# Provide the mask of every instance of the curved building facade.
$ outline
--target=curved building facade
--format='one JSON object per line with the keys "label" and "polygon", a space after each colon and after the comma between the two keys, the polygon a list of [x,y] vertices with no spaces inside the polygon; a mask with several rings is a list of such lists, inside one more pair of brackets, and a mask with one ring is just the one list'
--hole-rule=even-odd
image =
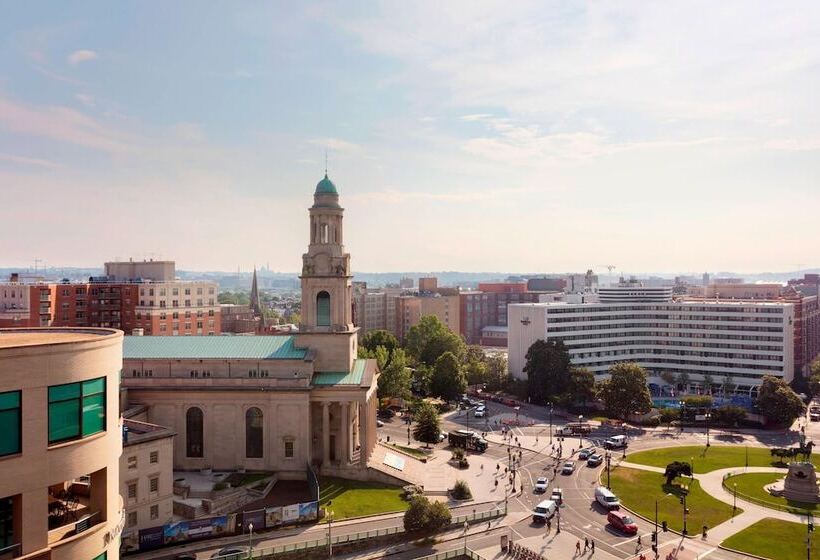
{"label": "curved building facade", "polygon": [[119,558],[119,538],[123,518],[119,487],[119,459],[122,449],[118,402],[123,333],[115,329],[37,328],[31,329],[0,329],[0,443],[0,557],[50,558],[56,560],[113,560]]}

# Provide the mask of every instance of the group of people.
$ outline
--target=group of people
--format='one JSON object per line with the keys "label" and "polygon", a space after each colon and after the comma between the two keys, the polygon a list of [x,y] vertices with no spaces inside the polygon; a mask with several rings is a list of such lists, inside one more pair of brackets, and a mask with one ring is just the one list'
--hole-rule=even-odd
{"label": "group of people", "polygon": [[582,552],[581,547],[580,541],[576,541],[576,553],[579,555],[586,552],[590,548],[593,555],[595,551],[595,541],[585,536],[584,541],[584,546]]}

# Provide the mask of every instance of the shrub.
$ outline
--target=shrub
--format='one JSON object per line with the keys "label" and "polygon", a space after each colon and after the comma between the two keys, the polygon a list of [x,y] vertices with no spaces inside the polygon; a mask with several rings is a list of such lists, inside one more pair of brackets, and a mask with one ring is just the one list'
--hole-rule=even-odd
{"label": "shrub", "polygon": [[404,516],[404,527],[406,531],[436,531],[447,526],[451,523],[451,514],[449,509],[444,503],[438,502],[431,503],[425,496],[417,495],[412,498],[409,507]]}
{"label": "shrub", "polygon": [[451,460],[456,461],[460,461],[465,458],[465,453],[463,449],[457,448],[453,450]]}
{"label": "shrub", "polygon": [[451,524],[452,518],[450,510],[444,502],[434,502],[430,504],[428,511],[429,515],[427,529],[431,531],[436,531],[444,528]]}
{"label": "shrub", "polygon": [[708,395],[693,395],[691,396],[686,396],[681,399],[685,404],[686,408],[711,408],[713,401],[712,396]]}
{"label": "shrub", "polygon": [[219,491],[224,490],[228,488],[228,484],[224,482],[216,482],[213,487],[213,491]]}
{"label": "shrub", "polygon": [[680,410],[672,408],[663,408],[659,410],[660,416],[660,421],[665,424],[668,424],[674,421],[679,420],[680,416]]}
{"label": "shrub", "polygon": [[451,491],[451,495],[453,499],[460,500],[467,500],[472,499],[472,495],[471,491],[467,482],[462,480],[458,480],[454,485]]}
{"label": "shrub", "polygon": [[467,458],[466,457],[462,457],[458,462],[458,467],[462,469],[466,469],[469,467],[469,463]]}

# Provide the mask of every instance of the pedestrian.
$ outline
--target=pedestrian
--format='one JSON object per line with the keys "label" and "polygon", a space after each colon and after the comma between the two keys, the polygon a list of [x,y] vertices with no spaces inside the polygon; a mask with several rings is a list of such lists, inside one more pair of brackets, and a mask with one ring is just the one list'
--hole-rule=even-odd
{"label": "pedestrian", "polygon": [[594,540],[590,539],[591,551],[593,555],[595,551],[595,544]]}
{"label": "pedestrian", "polygon": [[495,486],[497,489],[498,485],[498,479],[495,479]]}
{"label": "pedestrian", "polygon": [[580,541],[577,541],[576,544],[576,555],[582,554],[581,553],[580,544]]}
{"label": "pedestrian", "polygon": [[550,532],[551,530],[551,521],[548,517],[546,520],[547,530],[547,532]]}
{"label": "pedestrian", "polygon": [[642,542],[641,537],[642,536],[638,535],[637,540],[637,546],[640,548],[642,546]]}
{"label": "pedestrian", "polygon": [[589,541],[587,537],[585,537],[584,547],[584,551],[585,553],[589,546]]}

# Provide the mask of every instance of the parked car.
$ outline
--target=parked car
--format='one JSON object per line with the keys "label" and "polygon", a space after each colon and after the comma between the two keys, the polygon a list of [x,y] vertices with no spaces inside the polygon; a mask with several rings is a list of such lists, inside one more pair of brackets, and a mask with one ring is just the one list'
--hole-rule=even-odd
{"label": "parked car", "polygon": [[440,432],[439,435],[439,439],[438,437],[439,442],[444,442],[447,437],[445,434]]}
{"label": "parked car", "polygon": [[610,511],[607,516],[607,521],[612,527],[628,535],[635,535],[638,531],[638,526],[628,514],[620,511]]}
{"label": "parked car", "polygon": [[548,479],[545,477],[539,477],[536,481],[534,488],[535,493],[544,493],[547,489],[548,483]]}
{"label": "parked car", "polygon": [[575,466],[575,462],[573,461],[566,461],[563,465],[561,471],[562,475],[570,475],[574,472]]}
{"label": "parked car", "polygon": [[557,503],[551,500],[544,500],[535,507],[532,514],[533,521],[543,523],[554,515],[557,510]]}
{"label": "parked car", "polygon": [[589,448],[581,449],[579,452],[578,458],[581,460],[587,460],[590,456],[594,454],[595,449],[596,448],[593,447]]}
{"label": "parked car", "polygon": [[603,486],[598,486],[595,491],[595,499],[600,505],[609,510],[620,509],[620,502],[616,495],[607,488]]}
{"label": "parked car", "polygon": [[378,416],[382,418],[389,419],[394,417],[396,413],[392,410],[388,408],[383,408],[385,409],[380,409],[378,412]]}
{"label": "parked car", "polygon": [[599,454],[591,454],[587,460],[587,467],[596,467],[602,464],[603,460],[603,456]]}
{"label": "parked car", "polygon": [[377,427],[382,427],[384,426],[384,422],[381,420],[377,419],[376,423]]}
{"label": "parked car", "polygon": [[485,415],[485,409],[481,408],[474,410],[473,416],[476,418],[483,418]]}
{"label": "parked car", "polygon": [[218,559],[219,560],[245,560],[248,556],[250,552],[250,547],[246,546],[231,545],[221,549],[213,555],[211,557],[212,560]]}
{"label": "parked car", "polygon": [[554,488],[551,495],[550,499],[554,501],[558,504],[562,504],[563,500],[563,492],[561,488]]}

